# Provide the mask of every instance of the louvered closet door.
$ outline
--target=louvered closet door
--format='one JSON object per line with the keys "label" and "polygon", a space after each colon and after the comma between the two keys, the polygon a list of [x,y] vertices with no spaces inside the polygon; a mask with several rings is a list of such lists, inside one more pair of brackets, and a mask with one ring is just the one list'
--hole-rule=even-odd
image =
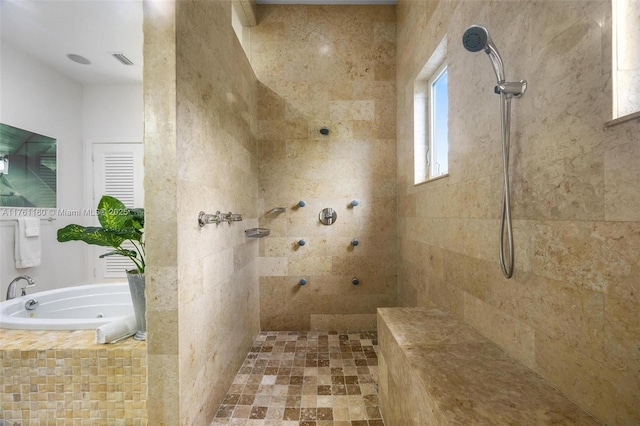
{"label": "louvered closet door", "polygon": [[[144,175],[143,156],[144,152],[142,143],[117,143],[112,144],[96,143],[93,147],[93,174],[94,188],[93,195],[95,207],[103,195],[112,196],[120,200],[129,208],[144,207],[143,179]],[[119,256],[112,256],[99,260],[98,255],[110,251],[105,247],[97,247],[95,251],[95,265],[94,269],[96,280],[101,281],[116,278],[126,278],[125,271],[135,267],[133,263],[127,258]],[[96,225],[99,223],[95,218]]]}

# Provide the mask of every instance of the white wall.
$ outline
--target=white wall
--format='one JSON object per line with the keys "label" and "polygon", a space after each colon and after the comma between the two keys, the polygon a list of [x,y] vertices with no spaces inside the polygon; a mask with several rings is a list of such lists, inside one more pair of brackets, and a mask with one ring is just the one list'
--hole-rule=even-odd
{"label": "white wall", "polygon": [[[143,135],[143,99],[142,84],[130,84],[128,85],[90,85],[84,86],[83,95],[83,134],[85,154],[85,164],[92,165],[91,157],[94,143],[139,143],[142,147]],[[107,251],[104,247],[88,246],[88,256],[87,260],[89,279],[93,281],[105,281],[105,279],[94,278],[99,255]],[[93,168],[89,165],[85,170],[85,181],[87,185],[84,202],[87,207],[95,207],[97,203],[93,195]]]}
{"label": "white wall", "polygon": [[[142,142],[143,133],[143,101],[141,84],[119,85],[83,86],[58,73],[33,57],[18,51],[3,41],[1,48],[0,77],[0,122],[53,137],[58,140],[58,208],[76,211],[95,207],[91,198],[92,178],[90,167],[91,144],[96,143]],[[42,229],[42,262],[41,266],[25,269],[14,269],[14,235],[15,221],[7,221],[0,208],[0,300],[4,300],[8,284],[16,275],[27,274],[34,278],[38,284],[36,291],[93,282],[93,248],[81,242],[57,243],[56,230],[70,223],[88,224],[91,217],[71,217],[57,214],[54,222],[41,221]]]}
{"label": "white wall", "polygon": [[[0,122],[52,137],[57,139],[58,188],[58,207],[73,210],[83,208],[84,181],[79,177],[83,176],[82,120],[82,86],[59,74],[29,55],[20,52],[3,41],[0,56],[0,95]],[[37,291],[58,287],[82,283],[86,276],[86,249],[79,244],[71,243],[61,244],[56,241],[56,230],[79,219],[57,215],[54,222],[41,221],[42,261],[41,266],[16,270],[14,260],[14,231],[16,221],[7,221],[0,208],[0,297],[3,301],[9,283],[16,275],[27,274],[34,278],[38,285]]]}
{"label": "white wall", "polygon": [[83,134],[86,144],[101,142],[111,143],[126,142],[133,142],[142,143],[143,133],[143,107],[142,84],[132,84],[128,85],[92,85],[84,87],[83,100]]}

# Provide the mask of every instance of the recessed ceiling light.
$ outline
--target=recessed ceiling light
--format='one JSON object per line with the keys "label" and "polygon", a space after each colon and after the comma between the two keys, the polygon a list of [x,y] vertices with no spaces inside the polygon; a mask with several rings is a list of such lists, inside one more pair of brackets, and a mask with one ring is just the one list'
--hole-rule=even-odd
{"label": "recessed ceiling light", "polygon": [[91,61],[84,57],[80,55],[74,54],[67,54],[67,57],[72,61],[83,65],[87,65],[91,64]]}

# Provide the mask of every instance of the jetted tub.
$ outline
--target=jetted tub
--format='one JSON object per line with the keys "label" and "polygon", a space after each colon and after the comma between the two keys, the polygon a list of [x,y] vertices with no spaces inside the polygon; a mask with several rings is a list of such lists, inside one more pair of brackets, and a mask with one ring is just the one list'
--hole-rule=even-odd
{"label": "jetted tub", "polygon": [[[0,328],[9,329],[50,330],[71,330],[94,329],[102,325],[134,314],[128,283],[109,283],[107,284],[94,284],[64,288],[30,294],[6,301],[0,303]],[[25,310],[25,303],[31,299],[36,299],[40,305],[32,311]]]}

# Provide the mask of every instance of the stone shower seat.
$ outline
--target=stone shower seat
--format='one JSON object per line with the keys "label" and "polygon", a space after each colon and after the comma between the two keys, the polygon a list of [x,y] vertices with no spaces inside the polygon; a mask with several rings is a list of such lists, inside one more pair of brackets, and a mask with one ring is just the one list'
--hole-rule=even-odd
{"label": "stone shower seat", "polygon": [[564,396],[533,371],[513,359],[494,343],[482,336],[469,325],[447,313],[437,309],[421,308],[379,308],[377,317],[379,346],[379,394],[381,411],[386,424],[395,426],[457,425],[596,425],[602,424]]}

